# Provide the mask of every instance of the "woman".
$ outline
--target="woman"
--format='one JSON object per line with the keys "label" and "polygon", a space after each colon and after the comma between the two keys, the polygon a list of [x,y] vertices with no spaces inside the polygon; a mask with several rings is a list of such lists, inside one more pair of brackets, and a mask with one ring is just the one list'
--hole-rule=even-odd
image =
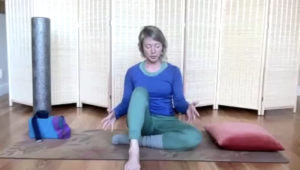
{"label": "woman", "polygon": [[167,44],[166,40],[161,30],[153,26],[145,26],[139,35],[139,42],[138,46],[141,53],[145,60],[129,68],[126,73],[124,85],[124,91],[123,98],[120,104],[112,110],[108,110],[109,114],[102,122],[105,130],[122,116],[127,114],[127,123],[130,135],[118,134],[112,137],[112,144],[130,144],[129,153],[129,159],[125,166],[125,170],[136,170],[140,169],[139,154],[139,147],[141,146],[159,149],[181,151],[193,149],[201,142],[201,132],[189,124],[182,122],[174,116],[175,112],[174,109],[179,112],[187,115],[189,121],[197,119],[195,118],[200,116],[195,107],[195,103],[189,104],[185,99],[183,92],[183,86],[182,77],[179,68],[169,63],[164,61],[166,56]]}

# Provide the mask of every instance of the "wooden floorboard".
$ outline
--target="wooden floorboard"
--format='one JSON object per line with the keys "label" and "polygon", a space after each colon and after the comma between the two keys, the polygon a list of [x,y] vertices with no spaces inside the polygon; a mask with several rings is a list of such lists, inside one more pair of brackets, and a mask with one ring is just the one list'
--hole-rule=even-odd
{"label": "wooden floorboard", "polygon": [[[221,122],[234,121],[255,123],[264,126],[268,131],[277,136],[286,149],[283,153],[291,162],[288,164],[257,164],[235,163],[214,163],[202,162],[150,161],[146,161],[141,163],[143,170],[300,170],[300,118],[298,113],[294,113],[290,110],[268,111],[265,116],[261,117],[257,116],[255,111],[240,109],[222,107],[217,111],[209,107],[199,108],[201,119],[197,120],[194,124],[197,128],[202,129],[204,125],[216,122]],[[125,162],[123,161],[66,161],[34,160],[0,159],[0,170],[62,170],[66,169],[77,170],[122,170]],[[32,109],[31,107],[18,104],[14,104],[13,107],[9,107],[8,96],[2,96],[0,99],[0,149],[5,148],[8,144],[17,140],[28,131],[28,119],[32,114]],[[64,115],[72,129],[101,129],[101,121],[106,115],[106,109],[86,105],[82,108],[76,108],[76,105],[66,105],[62,106],[53,106],[53,115]],[[115,129],[126,129],[125,119],[122,118],[115,123]],[[184,115],[179,118],[184,120]]]}

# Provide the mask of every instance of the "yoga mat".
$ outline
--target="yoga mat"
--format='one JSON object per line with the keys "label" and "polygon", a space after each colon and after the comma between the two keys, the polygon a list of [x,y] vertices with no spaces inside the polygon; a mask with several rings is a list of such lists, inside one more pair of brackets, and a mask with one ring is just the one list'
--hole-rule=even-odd
{"label": "yoga mat", "polygon": [[[128,160],[128,145],[111,145],[111,138],[114,133],[123,133],[120,131],[113,131],[115,132],[99,130],[89,130],[87,131],[73,131],[72,138],[65,140],[45,140],[40,143],[35,142],[35,140],[29,139],[25,135],[22,140],[11,145],[3,150],[0,154],[0,158],[32,159],[63,160]],[[210,138],[208,134],[204,130],[203,135],[203,143],[191,151],[178,152],[153,149],[141,147],[140,151],[141,161],[145,161],[149,160],[154,161],[192,161],[215,162],[258,163],[288,163],[288,161],[280,152],[239,152],[220,149],[216,145]]]}
{"label": "yoga mat", "polygon": [[31,19],[32,27],[32,65],[33,87],[33,109],[34,113],[40,110],[44,110],[49,112],[50,115],[52,111],[51,108],[51,52],[50,44],[51,46],[50,23],[50,19],[41,17],[34,17]]}

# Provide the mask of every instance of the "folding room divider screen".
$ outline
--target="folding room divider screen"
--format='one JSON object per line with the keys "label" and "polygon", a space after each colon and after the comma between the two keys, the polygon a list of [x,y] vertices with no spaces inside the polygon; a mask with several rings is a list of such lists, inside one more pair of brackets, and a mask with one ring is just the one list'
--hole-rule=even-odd
{"label": "folding room divider screen", "polygon": [[137,47],[139,33],[144,25],[156,25],[163,31],[168,41],[168,61],[179,67],[183,75],[185,96],[189,102],[195,101],[199,102],[199,106],[214,106],[215,110],[220,105],[257,110],[258,115],[263,115],[265,110],[281,108],[296,108],[299,64],[298,50],[299,44],[299,21],[300,17],[299,0],[154,0],[43,0],[10,0],[6,3],[10,98],[10,103],[16,102],[32,106],[31,30],[31,18],[36,16],[47,17],[51,19],[51,51],[52,105],[75,103],[81,108],[82,103],[103,107],[114,107],[121,101],[123,93],[124,76],[128,68],[142,59]]}

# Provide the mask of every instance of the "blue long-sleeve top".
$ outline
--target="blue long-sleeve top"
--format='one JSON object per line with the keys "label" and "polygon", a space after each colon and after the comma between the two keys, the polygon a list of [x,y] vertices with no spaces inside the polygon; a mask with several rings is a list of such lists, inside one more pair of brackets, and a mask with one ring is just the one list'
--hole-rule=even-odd
{"label": "blue long-sleeve top", "polygon": [[159,71],[155,72],[156,73],[147,72],[145,68],[145,62],[141,62],[135,65],[134,65],[127,70],[125,77],[123,95],[122,101],[114,109],[117,119],[127,114],[129,104],[132,92],[137,87],[142,87],[148,90],[149,96],[149,110],[152,115],[157,115],[172,116],[175,114],[175,110],[180,113],[185,114],[188,108],[189,104],[186,100],[183,93],[183,85],[182,76],[180,71],[178,67],[169,63],[165,62],[162,65]]}

